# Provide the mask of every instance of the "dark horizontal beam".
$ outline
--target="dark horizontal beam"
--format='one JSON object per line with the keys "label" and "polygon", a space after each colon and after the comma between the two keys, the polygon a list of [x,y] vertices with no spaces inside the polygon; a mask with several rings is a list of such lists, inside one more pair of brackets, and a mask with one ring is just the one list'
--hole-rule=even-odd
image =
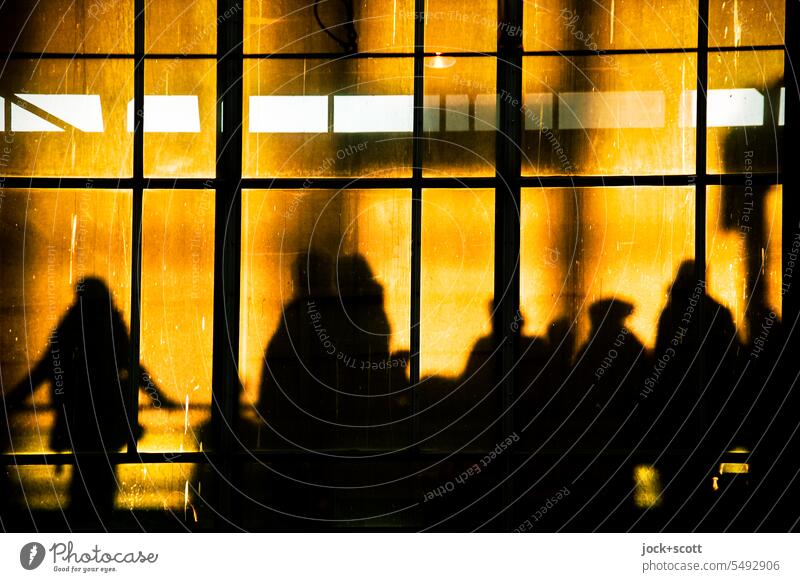
{"label": "dark horizontal beam", "polygon": [[[347,53],[327,52],[245,53],[241,59],[270,59],[274,60],[313,59],[327,60],[389,58],[414,58],[414,51],[400,52],[371,52]],[[579,57],[585,57],[611,55],[697,54],[697,47],[673,48],[638,48],[597,50],[579,49],[524,51],[522,56]],[[22,51],[20,52],[0,52],[0,60],[27,60],[60,59],[79,60],[134,59],[135,55],[127,53],[90,53],[34,52]],[[742,45],[738,46],[709,46],[707,52],[736,52],[784,50],[785,45]],[[218,59],[217,53],[145,53],[145,59]],[[498,54],[492,51],[488,52],[449,51],[437,52],[425,51],[423,57],[445,56],[466,58],[475,57],[494,57]]]}
{"label": "dark horizontal beam", "polygon": [[[0,52],[0,60],[33,60],[56,59],[83,60],[94,60],[133,59],[137,58],[133,53],[75,53],[53,52],[38,52],[20,51],[18,52]],[[189,60],[198,59],[216,59],[217,55],[213,53],[145,53],[145,59],[185,59]]]}
{"label": "dark horizontal beam", "polygon": [[[290,459],[305,461],[323,462],[327,460],[334,462],[343,462],[365,460],[379,462],[383,460],[414,462],[453,458],[472,460],[484,454],[474,451],[443,451],[412,449],[396,450],[391,449],[351,450],[322,449],[310,452],[302,449],[287,449],[238,451],[225,454],[219,452],[87,452],[77,455],[78,464],[88,458],[105,458],[111,465],[184,463],[215,464],[222,459],[234,460],[239,463],[254,462],[266,462]],[[44,465],[74,465],[77,457],[71,453],[31,453],[29,454],[0,454],[0,467]],[[557,450],[539,451],[535,453],[524,450],[506,452],[511,457],[528,458],[533,455],[542,458],[554,457],[559,458],[564,457],[564,452]],[[595,452],[571,451],[568,456],[573,458],[594,457]],[[605,451],[604,457],[628,457],[631,451]],[[666,453],[655,451],[666,455],[685,456],[685,452],[677,450],[673,453]],[[637,453],[647,454],[649,450],[639,449]]]}
{"label": "dark horizontal beam", "polygon": [[[699,177],[692,175],[674,175],[596,176],[589,175],[573,176],[530,176],[521,178],[521,185],[526,188],[547,187],[603,187],[626,186],[681,186],[696,185]],[[296,189],[300,190],[331,189],[411,189],[415,180],[410,176],[406,178],[299,178],[245,178],[240,182],[243,189]],[[0,187],[11,189],[133,189],[138,183],[132,178],[101,178],[97,179],[45,177],[30,178],[14,177],[0,178]],[[423,188],[494,188],[497,184],[496,177],[424,177],[419,180]],[[216,188],[219,182],[213,178],[153,178],[143,180],[141,186],[145,189],[203,189]],[[746,180],[752,180],[752,184],[759,185],[779,184],[783,182],[783,174],[774,172],[747,175],[734,173],[707,176],[706,185],[744,185]]]}

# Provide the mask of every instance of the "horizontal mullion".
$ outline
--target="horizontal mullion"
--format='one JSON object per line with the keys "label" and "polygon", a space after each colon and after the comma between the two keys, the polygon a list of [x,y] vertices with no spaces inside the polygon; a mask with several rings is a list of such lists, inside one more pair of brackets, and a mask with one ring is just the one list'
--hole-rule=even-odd
{"label": "horizontal mullion", "polygon": [[[411,189],[418,180],[409,176],[402,178],[372,178],[368,177],[344,178],[247,178],[242,180],[242,187],[254,189],[343,189],[350,188],[373,189]],[[496,183],[496,177],[485,177],[451,178],[446,177],[426,178],[418,179],[421,187],[458,188],[479,188],[494,187]]]}
{"label": "horizontal mullion", "polygon": [[66,188],[77,189],[90,189],[94,188],[107,189],[132,189],[138,187],[145,189],[201,189],[214,187],[215,182],[214,178],[157,178],[137,180],[133,178],[81,178],[39,177],[30,178],[18,177],[10,177],[4,178],[0,177],[0,187],[23,189],[33,188],[50,189]]}
{"label": "horizontal mullion", "polygon": [[[783,183],[783,173],[728,173],[703,176],[691,175],[643,175],[627,176],[623,175],[603,176],[584,175],[524,176],[520,178],[522,187],[591,187],[614,186],[683,186],[696,185],[700,180],[708,185],[745,185],[748,180],[753,184],[764,185]],[[0,187],[16,189],[38,188],[43,189],[71,188],[76,189],[132,189],[139,186],[145,189],[202,189],[217,188],[221,181],[211,178],[146,178],[140,181],[130,178],[70,178],[48,177],[27,178],[19,177],[0,178]],[[342,189],[348,188],[371,189],[411,189],[416,182],[411,176],[398,178],[348,177],[324,178],[246,178],[241,181],[242,188],[257,189]],[[494,188],[497,184],[497,177],[423,177],[418,180],[422,188]]]}
{"label": "horizontal mullion", "polygon": [[[138,57],[132,53],[73,53],[51,52],[39,52],[20,51],[20,52],[0,53],[0,59],[6,60],[55,59],[88,60],[134,59]],[[217,59],[217,54],[213,53],[145,53],[144,59]]]}
{"label": "horizontal mullion", "polygon": [[[250,53],[244,54],[244,59],[281,59],[285,60],[300,59],[322,59],[337,60],[373,58],[412,58],[416,55],[412,52],[368,52],[347,54],[343,53],[312,52],[302,53]],[[459,51],[455,52],[427,52],[423,53],[423,57],[447,56],[467,58],[470,57],[497,56],[497,52],[470,52]]]}
{"label": "horizontal mullion", "polygon": [[[621,55],[676,54],[685,53],[694,55],[698,52],[696,47],[681,48],[617,49],[579,49],[523,51],[523,56],[583,57],[592,56]],[[248,53],[238,58],[247,59],[317,59],[326,60],[380,58],[414,58],[414,52],[367,52],[348,54],[337,52],[304,52],[300,53]],[[135,55],[126,53],[75,53],[19,51],[21,52],[0,52],[0,60],[16,60],[65,59],[75,60],[135,59]],[[785,50],[785,45],[747,45],[745,46],[730,46],[708,47],[708,53]],[[145,59],[184,59],[188,60],[205,59],[218,59],[220,55],[213,53],[145,53]],[[497,57],[497,52],[472,52],[456,51],[454,52],[424,52],[423,57],[445,56],[466,58],[473,57]]]}
{"label": "horizontal mullion", "polygon": [[534,176],[521,178],[521,186],[526,187],[591,187],[614,186],[693,186],[703,181],[706,185],[732,185],[744,183],[746,179],[755,184],[776,184],[782,182],[782,175],[770,174],[731,174],[703,176],[699,175],[650,175],[628,176],[621,175],[611,176]]}
{"label": "horizontal mullion", "polygon": [[[289,459],[297,459],[304,462],[390,461],[426,461],[453,458],[474,459],[479,453],[463,450],[451,451],[422,450],[413,448],[398,451],[390,449],[361,450],[323,449],[312,452],[300,449],[250,450],[242,450],[226,453],[220,451],[186,452],[86,452],[77,454],[77,464],[91,457],[106,460],[112,465],[195,463],[199,464],[216,463],[223,459],[232,459],[239,463],[256,462],[268,462]],[[0,466],[23,466],[72,465],[76,464],[76,456],[72,453],[7,453],[0,455]],[[534,454],[541,458],[555,457],[562,458],[564,453],[560,451],[540,451]],[[528,458],[533,454],[529,451],[521,450],[507,452],[511,457]],[[576,458],[595,456],[593,452],[573,452],[570,457]],[[604,456],[611,457],[627,455],[626,451],[607,451]],[[685,452],[677,451],[666,456],[684,457]]]}
{"label": "horizontal mullion", "polygon": [[[696,47],[688,47],[684,48],[677,47],[673,48],[660,48],[600,49],[596,50],[586,49],[578,49],[523,51],[523,56],[548,56],[571,57],[598,56],[615,55],[621,56],[626,55],[672,54],[696,54],[698,51]],[[785,50],[784,45],[748,45],[735,47],[724,46],[718,47],[708,47],[707,51],[711,53],[716,52],[734,52],[780,50]]]}

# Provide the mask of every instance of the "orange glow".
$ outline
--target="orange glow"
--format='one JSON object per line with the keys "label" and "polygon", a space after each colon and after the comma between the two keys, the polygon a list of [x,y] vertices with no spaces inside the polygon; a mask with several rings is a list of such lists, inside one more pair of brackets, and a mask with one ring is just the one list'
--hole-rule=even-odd
{"label": "orange glow", "polygon": [[523,191],[521,305],[526,321],[525,334],[541,336],[555,317],[579,314],[576,339],[579,346],[588,338],[590,326],[585,310],[596,301],[612,297],[630,301],[636,308],[626,324],[647,347],[654,347],[658,317],[666,301],[666,293],[679,264],[693,255],[694,235],[693,226],[694,200],[692,187],[639,187],[633,188],[528,189]]}
{"label": "orange glow", "polygon": [[749,473],[749,463],[721,463],[719,467],[719,474],[744,474]]}
{"label": "orange glow", "polygon": [[409,349],[410,294],[410,260],[411,200],[409,191],[375,190],[366,191],[280,190],[270,191],[244,190],[243,195],[241,344],[240,348],[240,375],[245,388],[245,401],[251,404],[257,403],[260,377],[265,349],[280,323],[283,307],[296,297],[297,288],[295,260],[303,253],[314,250],[323,253],[333,262],[344,256],[357,253],[365,257],[384,294],[385,310],[390,326],[389,349],[393,352]]}
{"label": "orange glow", "polygon": [[214,192],[209,190],[148,190],[144,198],[144,227],[142,247],[142,310],[141,359],[154,384],[174,403],[189,406],[188,413],[184,410],[169,410],[145,391],[140,391],[140,422],[146,428],[138,448],[143,451],[196,450],[200,447],[196,431],[210,418],[213,303]]}
{"label": "orange glow", "polygon": [[[766,305],[780,318],[782,311],[781,291],[782,279],[781,254],[782,232],[782,190],[779,186],[770,188],[763,194],[758,194],[753,198],[745,198],[743,188],[731,188],[709,187],[707,198],[707,221],[706,232],[707,242],[708,286],[709,292],[731,311],[743,342],[749,337],[747,314],[749,299],[748,282],[748,256],[752,253],[763,260],[763,269],[756,275],[763,279]],[[764,240],[749,242],[753,227],[761,214]],[[752,202],[753,214],[744,214],[745,204]],[[758,245],[757,248],[747,249],[749,244]]]}
{"label": "orange glow", "polygon": [[454,377],[462,372],[476,340],[491,333],[490,305],[494,294],[494,190],[423,190],[421,281],[421,374]]}

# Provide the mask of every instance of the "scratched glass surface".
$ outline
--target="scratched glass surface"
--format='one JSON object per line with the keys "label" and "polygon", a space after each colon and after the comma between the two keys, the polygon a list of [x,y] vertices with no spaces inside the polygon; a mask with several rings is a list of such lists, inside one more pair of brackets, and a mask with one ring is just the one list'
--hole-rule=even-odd
{"label": "scratched glass surface", "polygon": [[132,54],[134,41],[134,0],[99,1],[95,0],[38,0],[34,2],[27,0],[8,0],[0,4],[0,50],[39,53],[43,52],[72,54],[81,53],[103,53]]}
{"label": "scratched glass surface", "polygon": [[129,177],[132,172],[133,134],[126,129],[126,116],[132,115],[133,85],[133,61],[126,59],[76,59],[9,60],[4,64],[0,77],[0,148],[3,154],[0,175],[11,176],[99,177]]}
{"label": "scratched glass surface", "polygon": [[690,48],[697,45],[697,0],[616,0],[600,2],[585,2],[581,0],[525,0],[523,6],[524,11],[523,32],[524,48],[529,51],[572,50],[600,51],[618,49]]}
{"label": "scratched glass surface", "polygon": [[691,123],[690,107],[696,79],[695,56],[688,54],[651,54],[647,55],[611,55],[569,58],[557,57],[523,57],[523,101],[517,104],[523,115],[523,175],[572,175],[692,173],[695,160],[695,130]]}
{"label": "scratched glass surface", "polygon": [[145,429],[138,445],[140,451],[184,451],[203,450],[206,425],[210,420],[213,304],[214,190],[146,190],[143,203],[141,358],[147,376],[139,393],[140,422]]}
{"label": "scratched glass surface", "polygon": [[309,178],[343,176],[398,177],[411,175],[413,108],[413,60],[405,58],[360,58],[329,61],[305,59],[277,59],[245,60],[244,80],[243,170],[245,177],[298,177]]}
{"label": "scratched glass surface", "polygon": [[[79,285],[91,278],[98,278],[107,288],[113,304],[120,314],[123,326],[128,327],[130,308],[131,192],[122,190],[33,189],[29,190],[6,189],[0,214],[1,257],[0,266],[3,303],[3,332],[0,336],[0,371],[5,401],[12,408],[9,412],[10,435],[3,430],[0,448],[25,453],[51,451],[51,432],[55,415],[52,405],[58,379],[50,374],[66,356],[67,346],[108,330],[92,329],[77,332],[74,326],[61,328],[68,315],[85,314],[83,321],[92,321],[89,304],[82,312],[76,297]],[[57,341],[51,343],[51,333],[59,327],[61,337],[53,336]],[[98,364],[91,354],[86,354],[93,366]],[[120,354],[118,363],[122,368],[124,355]],[[31,386],[30,373],[34,376],[35,385]]]}
{"label": "scratched glass surface", "polygon": [[403,429],[398,421],[408,416],[410,400],[403,387],[407,380],[409,360],[411,192],[403,190],[303,190],[245,190],[243,196],[240,373],[244,389],[242,396],[243,434],[248,445],[265,448],[286,447],[293,442],[321,448],[364,446],[385,446],[390,442],[398,443]]}
{"label": "scratched glass surface", "polygon": [[309,2],[302,0],[244,0],[244,54],[348,52],[413,52],[414,16],[414,0],[371,0],[367,2],[344,2],[340,0],[322,0],[318,2]]}
{"label": "scratched glass surface", "polygon": [[707,191],[707,215],[706,226],[708,277],[708,288],[711,294],[730,310],[742,341],[747,341],[760,326],[765,316],[771,311],[780,319],[782,315],[782,295],[783,271],[781,262],[782,234],[782,186],[739,185],[737,186],[710,186]]}

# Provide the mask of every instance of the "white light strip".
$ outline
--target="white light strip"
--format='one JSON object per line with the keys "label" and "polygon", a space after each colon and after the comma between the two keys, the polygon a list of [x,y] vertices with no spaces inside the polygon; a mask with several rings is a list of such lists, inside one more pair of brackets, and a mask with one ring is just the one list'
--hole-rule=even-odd
{"label": "white light strip", "polygon": [[476,96],[475,105],[475,131],[496,131],[498,126],[497,111],[497,96],[494,94],[480,94]]}
{"label": "white light strip", "polygon": [[251,133],[325,133],[328,129],[328,96],[249,96],[249,113],[248,128]]}
{"label": "white light strip", "polygon": [[438,132],[440,128],[440,116],[439,95],[424,95],[424,102],[423,130],[427,132]]}
{"label": "white light strip", "polygon": [[625,92],[569,92],[559,94],[559,129],[638,128],[650,128],[663,127],[665,123],[665,97],[662,91],[627,91]]}
{"label": "white light strip", "polygon": [[[756,88],[744,88],[740,89],[721,89],[707,91],[707,127],[715,127],[763,126],[764,122],[765,111],[764,113],[765,102],[764,97]],[[693,90],[687,90],[682,93],[681,100],[680,127],[697,127],[697,92]]]}
{"label": "white light strip", "polygon": [[449,132],[460,132],[469,130],[469,97],[466,95],[445,95],[445,129]]}
{"label": "white light strip", "polygon": [[93,94],[88,95],[74,94],[17,94],[17,97],[34,105],[81,131],[89,133],[102,133],[104,128],[100,96]]}
{"label": "white light strip", "polygon": [[413,128],[413,95],[371,95],[369,96],[334,96],[334,131],[342,133],[411,132]]}
{"label": "white light strip", "polygon": [[[196,95],[144,95],[144,133],[200,133],[199,101]],[[134,103],[132,99],[128,104],[127,113],[127,132],[134,132]]]}
{"label": "white light strip", "polygon": [[13,103],[11,105],[11,130],[15,132],[63,132],[63,129],[17,105]]}
{"label": "white light strip", "polygon": [[553,95],[549,93],[531,93],[524,96],[524,108],[523,113],[525,120],[525,130],[539,130],[553,127]]}
{"label": "white light strip", "polygon": [[[53,94],[15,94],[18,98],[35,106],[81,131],[89,133],[100,133],[104,131],[101,102],[99,95]],[[12,104],[11,127],[12,131],[27,132],[64,132],[61,128],[18,105]]]}

